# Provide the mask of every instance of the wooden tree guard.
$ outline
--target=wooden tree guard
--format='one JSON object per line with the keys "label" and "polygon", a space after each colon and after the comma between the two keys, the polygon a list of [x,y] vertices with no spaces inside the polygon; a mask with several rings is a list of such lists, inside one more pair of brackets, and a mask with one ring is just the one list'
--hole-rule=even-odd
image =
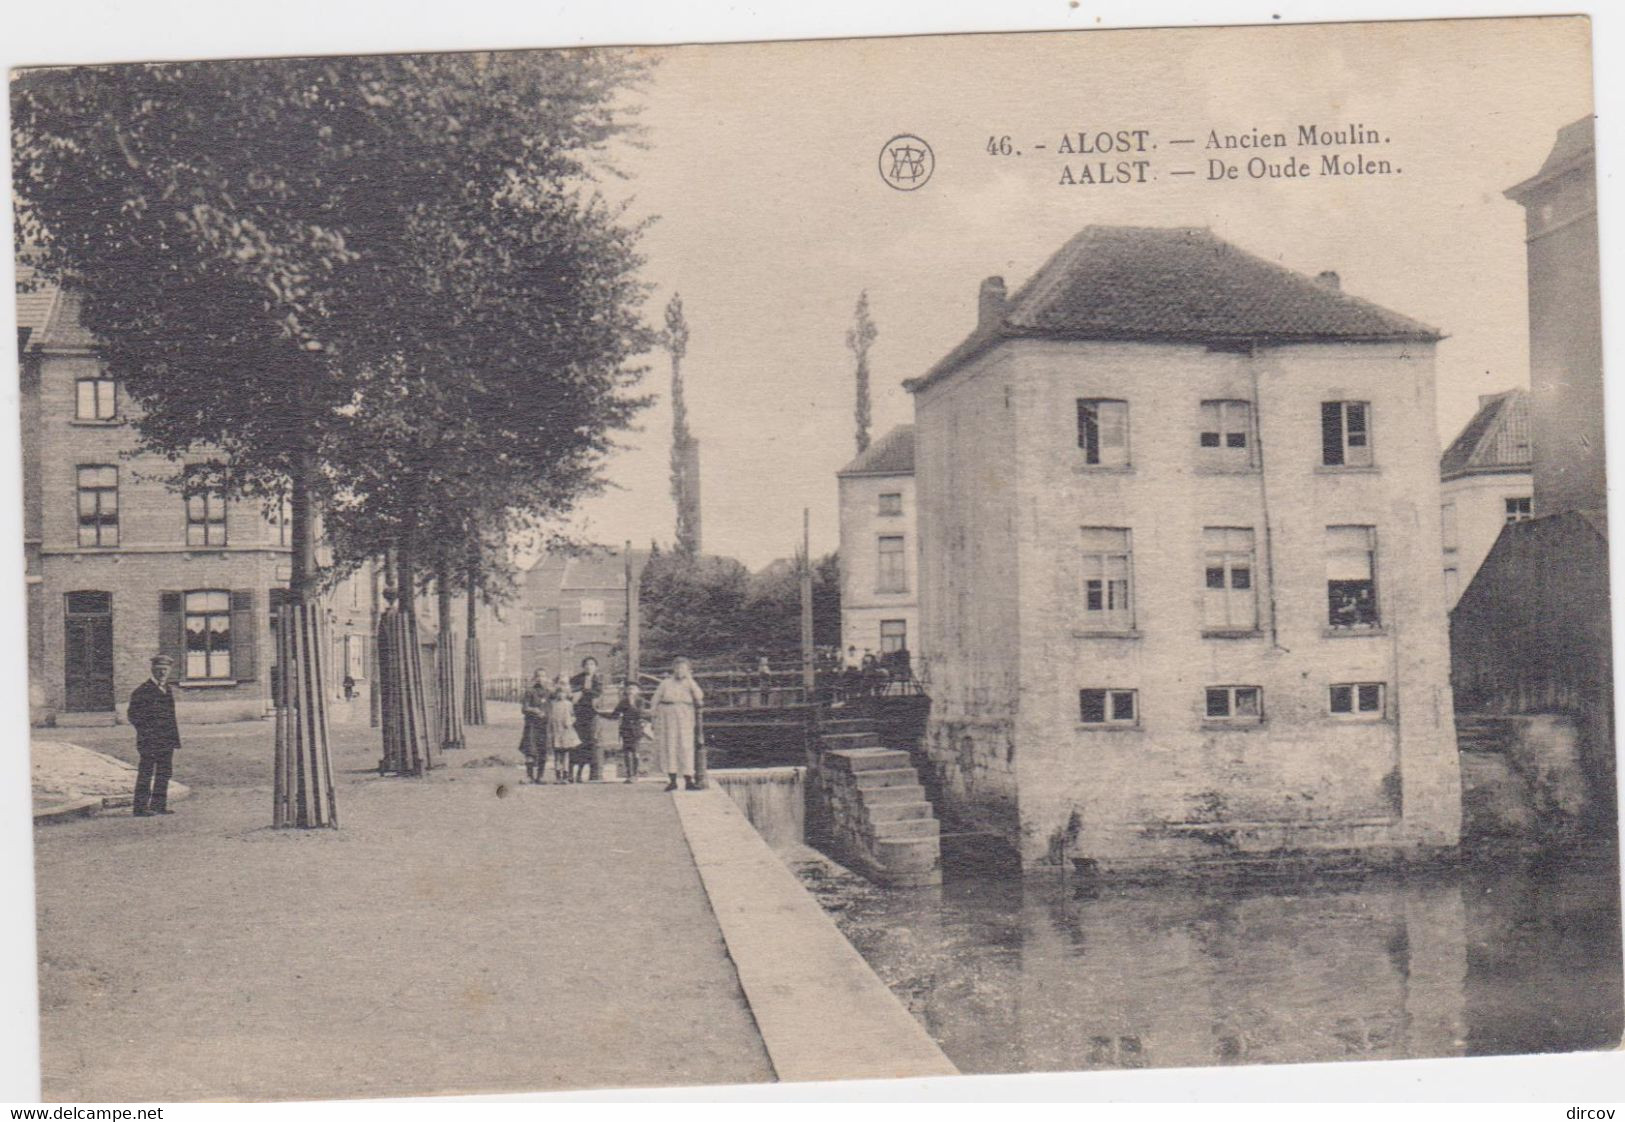
{"label": "wooden tree guard", "polygon": [[275,726],[275,751],[273,785],[273,828],[338,827],[330,756],[322,653],[326,650],[321,611],[317,605],[289,601],[278,608]]}
{"label": "wooden tree guard", "polygon": [[457,633],[446,628],[438,638],[435,654],[437,681],[437,695],[436,714],[441,751],[463,749],[462,723],[457,702],[456,665]]}
{"label": "wooden tree guard", "polygon": [[414,616],[397,605],[395,589],[386,587],[384,594],[387,606],[380,614],[377,645],[380,720],[383,748],[379,769],[382,774],[422,775],[436,765],[436,754],[430,737],[418,634]]}
{"label": "wooden tree guard", "polygon": [[464,722],[471,726],[482,726],[486,724],[486,717],[483,693],[483,677],[477,633],[476,609],[477,598],[470,581],[467,606],[467,638],[464,663]]}

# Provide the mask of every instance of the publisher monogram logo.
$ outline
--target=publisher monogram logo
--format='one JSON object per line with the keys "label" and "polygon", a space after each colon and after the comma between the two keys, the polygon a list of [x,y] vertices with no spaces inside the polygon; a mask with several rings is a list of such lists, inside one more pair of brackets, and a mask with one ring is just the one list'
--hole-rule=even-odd
{"label": "publisher monogram logo", "polygon": [[886,142],[881,151],[878,166],[882,179],[892,188],[902,191],[917,190],[928,182],[934,170],[934,154],[929,144],[919,137],[909,134],[901,134]]}

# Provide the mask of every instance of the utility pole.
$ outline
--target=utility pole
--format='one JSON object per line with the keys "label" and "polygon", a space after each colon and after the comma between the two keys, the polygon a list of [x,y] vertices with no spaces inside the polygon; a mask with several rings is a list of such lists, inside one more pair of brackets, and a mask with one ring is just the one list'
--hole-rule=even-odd
{"label": "utility pole", "polygon": [[633,556],[631,543],[629,539],[625,545],[624,562],[625,566],[626,606],[626,674],[628,683],[636,685],[639,681],[640,661],[640,629],[638,575]]}
{"label": "utility pole", "polygon": [[810,510],[804,507],[804,530],[800,561],[801,640],[803,668],[803,684],[805,700],[809,703],[813,703],[816,687],[816,673],[814,659],[812,576],[810,556]]}

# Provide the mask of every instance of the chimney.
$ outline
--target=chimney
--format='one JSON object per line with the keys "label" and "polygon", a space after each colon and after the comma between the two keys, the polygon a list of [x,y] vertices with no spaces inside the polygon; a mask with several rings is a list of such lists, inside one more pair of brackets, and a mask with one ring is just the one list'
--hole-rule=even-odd
{"label": "chimney", "polygon": [[1316,282],[1323,287],[1333,291],[1340,291],[1340,278],[1337,272],[1330,270],[1319,272],[1316,278]]}
{"label": "chimney", "polygon": [[979,310],[977,326],[979,330],[988,330],[997,325],[1003,318],[1006,306],[1006,289],[1003,276],[990,276],[981,283],[979,294]]}

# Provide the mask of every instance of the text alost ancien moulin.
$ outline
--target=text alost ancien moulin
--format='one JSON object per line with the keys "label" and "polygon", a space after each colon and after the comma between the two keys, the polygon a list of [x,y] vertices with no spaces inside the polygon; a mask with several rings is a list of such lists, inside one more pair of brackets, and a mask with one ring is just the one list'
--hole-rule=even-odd
{"label": "text alost ancien moulin", "polygon": [[[1391,160],[1370,155],[1362,148],[1386,146],[1390,139],[1378,130],[1356,122],[1333,127],[1299,123],[1294,133],[1253,129],[1231,134],[1210,129],[1203,147],[1208,154],[1205,177],[1209,181],[1249,179],[1305,179],[1317,176],[1385,176],[1401,174]],[[1317,159],[1276,151],[1290,147],[1321,149]],[[1268,149],[1270,154],[1260,153],[1245,157],[1214,154]]]}

